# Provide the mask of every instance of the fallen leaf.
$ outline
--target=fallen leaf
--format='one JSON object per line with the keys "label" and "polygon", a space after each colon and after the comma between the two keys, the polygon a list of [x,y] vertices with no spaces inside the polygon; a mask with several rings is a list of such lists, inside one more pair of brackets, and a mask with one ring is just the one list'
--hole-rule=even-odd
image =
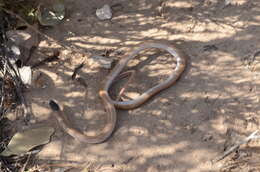
{"label": "fallen leaf", "polygon": [[46,144],[49,142],[50,138],[50,136],[54,133],[54,129],[51,127],[42,127],[38,128],[30,129],[20,132],[16,133],[12,138],[7,147],[0,155],[4,156],[17,155],[23,154],[29,151],[33,148],[40,145]]}

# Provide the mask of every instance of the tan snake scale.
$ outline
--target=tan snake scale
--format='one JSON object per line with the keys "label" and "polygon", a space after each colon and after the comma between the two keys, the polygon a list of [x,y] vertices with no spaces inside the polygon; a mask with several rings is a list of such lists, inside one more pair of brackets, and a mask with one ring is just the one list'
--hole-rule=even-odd
{"label": "tan snake scale", "polygon": [[[136,108],[143,104],[150,98],[161,91],[171,86],[176,82],[183,72],[186,66],[186,62],[187,58],[186,54],[177,48],[173,45],[156,42],[148,42],[141,44],[135,48],[127,55],[121,59],[106,78],[99,93],[99,95],[105,108],[107,117],[107,122],[104,128],[95,136],[88,136],[84,134],[80,131],[71,126],[64,113],[60,109],[58,104],[52,100],[49,103],[54,115],[65,132],[74,138],[82,142],[87,143],[101,143],[110,137],[115,128],[117,117],[116,108],[125,109],[131,109]],[[129,61],[138,55],[142,51],[151,48],[156,48],[165,50],[178,60],[174,72],[166,80],[151,88],[150,88],[136,99],[128,101],[118,101],[111,99],[111,98],[108,92],[112,84],[120,74]]]}

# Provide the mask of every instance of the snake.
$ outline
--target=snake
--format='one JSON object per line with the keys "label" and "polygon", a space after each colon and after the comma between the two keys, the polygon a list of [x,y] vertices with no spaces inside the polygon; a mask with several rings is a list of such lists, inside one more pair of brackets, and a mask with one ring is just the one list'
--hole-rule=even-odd
{"label": "snake", "polygon": [[[107,122],[104,127],[96,135],[92,136],[87,135],[70,125],[69,121],[57,102],[53,100],[49,100],[49,105],[52,110],[53,114],[57,120],[60,126],[67,134],[71,136],[75,139],[81,142],[85,143],[94,144],[101,143],[105,141],[110,137],[114,130],[116,125],[117,119],[117,115],[116,108],[127,110],[136,108],[140,106],[146,102],[152,97],[176,83],[184,71],[186,66],[188,56],[183,51],[172,44],[159,42],[145,42],[140,44],[135,48],[132,49],[129,54],[126,54],[115,66],[107,76],[103,82],[100,90],[99,91],[99,96],[104,106],[106,112],[107,118]],[[109,94],[109,90],[114,82],[120,75],[123,70],[130,60],[134,58],[141,52],[151,48],[161,49],[166,51],[176,58],[176,65],[174,70],[166,80],[150,88],[138,97],[134,99],[125,101],[117,100],[119,99],[113,100]]]}

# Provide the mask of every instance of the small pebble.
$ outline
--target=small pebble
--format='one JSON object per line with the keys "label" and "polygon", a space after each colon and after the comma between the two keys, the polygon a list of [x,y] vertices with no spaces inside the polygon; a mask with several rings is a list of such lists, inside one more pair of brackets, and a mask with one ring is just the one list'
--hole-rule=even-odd
{"label": "small pebble", "polygon": [[112,18],[112,11],[109,5],[105,4],[102,8],[96,10],[96,16],[101,20],[108,20]]}

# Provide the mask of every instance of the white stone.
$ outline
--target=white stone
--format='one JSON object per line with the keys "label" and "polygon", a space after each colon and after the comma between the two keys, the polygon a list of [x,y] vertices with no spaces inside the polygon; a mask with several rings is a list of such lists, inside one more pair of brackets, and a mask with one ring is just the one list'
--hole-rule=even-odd
{"label": "white stone", "polygon": [[32,81],[32,71],[30,66],[25,66],[21,68],[18,68],[18,69],[20,76],[21,79],[24,84],[26,84],[30,85]]}
{"label": "white stone", "polygon": [[16,45],[12,45],[11,47],[11,51],[17,56],[20,56],[21,55],[21,51],[20,50]]}
{"label": "white stone", "polygon": [[15,30],[11,30],[6,33],[6,34],[8,38],[9,39],[16,43],[18,45],[24,44],[24,43],[30,39],[31,39],[31,37],[30,33],[29,33],[25,31]]}
{"label": "white stone", "polygon": [[99,67],[107,69],[110,69],[112,66],[113,59],[108,58],[103,56],[97,55],[93,55],[95,56],[92,56],[89,60],[91,67]]}
{"label": "white stone", "polygon": [[107,20],[112,18],[112,11],[109,5],[105,4],[102,8],[96,10],[96,16],[101,20]]}

